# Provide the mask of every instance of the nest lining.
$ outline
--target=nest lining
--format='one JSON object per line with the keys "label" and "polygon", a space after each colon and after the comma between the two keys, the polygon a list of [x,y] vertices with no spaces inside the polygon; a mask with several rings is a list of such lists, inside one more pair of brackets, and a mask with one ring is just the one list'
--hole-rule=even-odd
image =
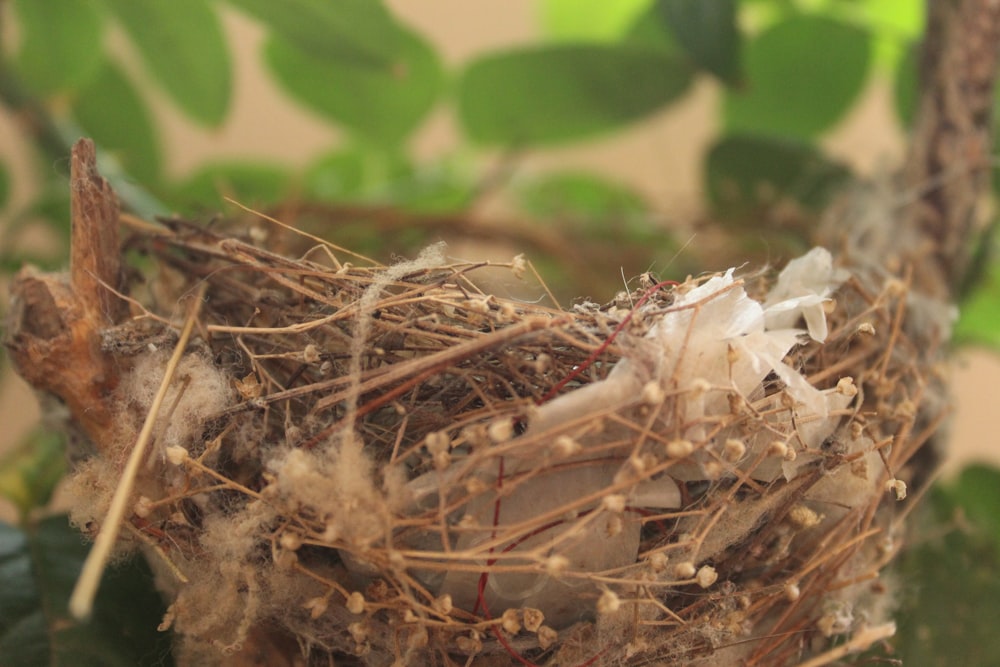
{"label": "nest lining", "polygon": [[[601,307],[587,302],[567,311],[497,297],[475,287],[478,264],[446,262],[440,247],[390,266],[351,266],[343,250],[324,244],[293,260],[237,239],[173,220],[166,229],[141,228],[125,246],[152,259],[154,271],[132,277],[133,321],[103,333],[104,348],[128,371],[115,400],[121,440],[77,469],[75,522],[98,529],[119,470],[160,379],[182,296],[207,283],[198,326],[202,339],[190,346],[158,422],[156,446],[139,478],[128,537],[151,553],[173,602],[165,623],[180,632],[191,660],[233,653],[267,633],[293,637],[311,660],[371,664],[723,664],[789,664],[828,653],[838,638],[864,637],[886,620],[893,596],[878,574],[896,551],[899,537],[892,496],[904,497],[903,468],[934,430],[938,409],[925,392],[938,340],[914,342],[905,327],[906,281],[834,271],[826,251],[813,251],[779,276],[737,278],[732,271],[671,287],[647,286]],[[528,268],[519,257],[507,267],[517,278]]]}

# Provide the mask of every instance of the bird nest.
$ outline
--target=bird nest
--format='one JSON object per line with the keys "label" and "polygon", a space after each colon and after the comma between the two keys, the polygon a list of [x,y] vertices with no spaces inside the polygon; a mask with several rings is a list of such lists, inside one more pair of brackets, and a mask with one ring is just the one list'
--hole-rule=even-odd
{"label": "bird nest", "polygon": [[[373,665],[824,664],[891,635],[892,588],[879,574],[898,549],[905,466],[932,434],[941,410],[928,394],[936,341],[913,342],[908,332],[906,280],[834,268],[829,252],[817,248],[781,270],[740,277],[732,271],[671,284],[644,275],[638,289],[602,306],[584,301],[567,310],[497,296],[477,287],[477,275],[487,264],[450,261],[439,246],[384,267],[322,241],[294,260],[250,242],[173,220],[162,227],[137,226],[124,246],[134,265],[128,287],[131,319],[101,332],[102,352],[113,359],[121,380],[107,399],[115,436],[78,465],[72,481],[75,523],[92,535],[100,530],[130,451],[144,429],[154,443],[138,471],[118,549],[144,548],[171,603],[164,624],[180,634],[184,659],[201,663],[242,651],[299,648],[311,662]],[[518,280],[532,271],[520,256],[502,267]],[[195,340],[177,346],[186,308]],[[276,229],[263,244],[273,249],[285,243]]]}

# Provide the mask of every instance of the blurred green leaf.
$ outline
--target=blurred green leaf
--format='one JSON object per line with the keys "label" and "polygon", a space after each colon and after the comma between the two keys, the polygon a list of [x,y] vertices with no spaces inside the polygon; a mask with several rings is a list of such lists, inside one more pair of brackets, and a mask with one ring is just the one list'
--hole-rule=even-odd
{"label": "blurred green leaf", "polygon": [[713,74],[728,85],[736,85],[741,79],[740,55],[742,38],[737,26],[737,0],[657,0],[655,13],[670,27],[677,42],[699,67]]}
{"label": "blurred green leaf", "polygon": [[724,103],[725,124],[730,131],[793,137],[808,139],[829,128],[846,113],[865,85],[870,62],[871,43],[870,34],[856,27],[818,16],[795,16],[770,27],[748,43],[744,51],[747,84],[744,89],[727,93]]}
{"label": "blurred green leaf", "polygon": [[471,139],[484,143],[512,146],[565,142],[612,130],[650,114],[682,95],[691,82],[692,70],[688,63],[662,50],[625,43],[621,45],[580,44],[576,45],[545,45],[487,55],[472,62],[461,75],[458,87],[459,117]]}
{"label": "blurred green leaf", "polygon": [[468,170],[458,169],[445,160],[433,163],[421,164],[404,176],[386,184],[382,192],[376,194],[381,199],[412,212],[426,214],[455,212],[466,209],[477,186],[470,180]]}
{"label": "blurred green leaf", "polygon": [[105,58],[101,42],[103,17],[92,0],[16,0],[14,5],[19,21],[21,44],[15,63],[25,84],[34,93],[42,95],[75,89],[87,83],[97,72]]}
{"label": "blurred green leaf", "polygon": [[287,40],[272,37],[265,46],[265,58],[276,79],[291,96],[322,115],[344,125],[368,140],[380,146],[395,146],[408,137],[432,107],[443,87],[444,77],[441,65],[433,48],[413,32],[401,32],[398,56],[392,69],[374,68],[342,58],[317,58]]}
{"label": "blurred green leaf", "polygon": [[358,200],[362,198],[367,176],[369,151],[347,148],[323,155],[312,163],[306,170],[302,179],[303,194],[308,198],[329,202]]}
{"label": "blurred green leaf", "polygon": [[4,664],[22,667],[134,667],[138,665],[172,665],[170,634],[156,631],[166,609],[153,588],[152,575],[145,563],[137,558],[106,573],[97,597],[93,618],[85,624],[73,622],[66,611],[68,600],[88,550],[79,533],[69,527],[66,516],[56,516],[42,521],[23,530],[0,523],[0,651]]}
{"label": "blurred green leaf", "polygon": [[827,202],[831,194],[849,179],[850,173],[846,167],[828,159],[815,147],[789,139],[736,135],[723,138],[710,149],[706,161],[705,185],[709,200],[715,210],[727,216],[738,217],[758,211],[764,206],[772,205],[783,199],[790,199],[809,209],[819,211]]}
{"label": "blurred green leaf", "polygon": [[324,155],[309,166],[302,179],[303,192],[305,197],[336,204],[360,202],[386,204],[418,213],[441,213],[458,211],[466,206],[475,187],[470,178],[468,169],[447,159],[416,165],[399,152],[377,152],[356,148],[346,148]]}
{"label": "blurred green leaf", "polygon": [[605,0],[542,0],[539,4],[540,22],[547,36],[555,40],[578,42],[582,41],[611,42],[620,38],[639,15],[645,12],[653,4],[653,0],[616,0],[612,2]]}
{"label": "blurred green leaf", "polygon": [[[965,517],[979,535],[993,541],[998,556],[1000,556],[1000,472],[997,468],[981,464],[972,464],[963,469],[955,481],[946,486],[952,501],[963,510]],[[992,435],[983,434],[988,438]]]}
{"label": "blurred green leaf", "polygon": [[50,499],[56,485],[65,472],[64,444],[62,436],[51,431],[37,430],[27,438],[15,449],[7,453],[0,461],[0,495],[15,504],[22,517],[26,517],[31,510],[46,505]]}
{"label": "blurred green leaf", "polygon": [[230,57],[222,28],[214,7],[206,0],[179,0],[138,2],[134,0],[102,0],[113,10],[143,58],[150,71],[181,109],[192,119],[207,126],[218,126],[226,115],[232,90]]}
{"label": "blurred green leaf", "polygon": [[283,0],[279,3],[272,0],[228,0],[231,4],[248,13],[269,27],[273,35],[313,57],[325,61],[340,60],[357,67],[369,67],[382,70],[387,74],[397,69],[396,61],[402,46],[402,32],[381,2],[374,0]]}
{"label": "blurred green leaf", "polygon": [[250,208],[278,203],[288,195],[291,182],[290,176],[286,169],[272,164],[255,164],[248,162],[226,162],[203,165],[196,172],[170,188],[169,199],[184,209],[196,209],[217,211],[226,206],[225,197],[231,198]]}
{"label": "blurred green leaf", "polygon": [[894,109],[903,126],[910,127],[916,114],[919,100],[919,89],[918,78],[919,44],[914,43],[906,51],[897,64],[893,84],[893,102]]}
{"label": "blurred green leaf", "polygon": [[89,135],[93,137],[102,150],[114,153],[127,173],[145,183],[156,182],[161,170],[161,156],[158,137],[147,109],[131,83],[117,67],[110,63],[106,63],[94,80],[76,96],[73,113],[77,121]]}
{"label": "blurred green leaf", "polygon": [[930,495],[930,505],[915,524],[922,527],[924,535],[944,535],[929,542],[919,543],[905,552],[896,569],[904,598],[896,642],[899,656],[908,667],[949,667],[953,665],[1000,665],[1000,635],[994,630],[1000,609],[1000,471],[991,467],[975,465],[966,468],[954,482],[936,486]]}
{"label": "blurred green leaf", "polygon": [[566,171],[549,173],[526,184],[518,191],[520,205],[526,212],[539,219],[576,221],[591,225],[609,225],[616,221],[623,221],[630,218],[643,217],[648,213],[648,206],[640,195],[624,185],[610,181],[599,175],[587,172]]}
{"label": "blurred green leaf", "polygon": [[960,316],[954,334],[956,342],[988,345],[996,350],[1000,350],[1000,263],[994,260],[982,283],[977,286],[960,306]]}
{"label": "blurred green leaf", "polygon": [[9,173],[5,165],[0,164],[0,208],[6,206],[10,192],[10,180]]}

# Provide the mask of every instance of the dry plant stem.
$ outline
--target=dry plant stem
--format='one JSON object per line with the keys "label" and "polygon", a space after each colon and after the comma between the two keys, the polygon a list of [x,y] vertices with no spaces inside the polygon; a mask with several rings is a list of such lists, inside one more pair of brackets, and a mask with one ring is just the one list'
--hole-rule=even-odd
{"label": "dry plant stem", "polygon": [[133,490],[137,473],[151,441],[157,418],[194,327],[207,284],[203,284],[192,303],[188,316],[172,355],[166,367],[163,379],[127,461],[107,514],[85,563],[69,602],[69,610],[76,619],[83,620],[88,618],[92,610],[94,598],[109,557],[117,539]]}
{"label": "dry plant stem", "polygon": [[72,250],[70,274],[40,274],[29,266],[18,273],[12,288],[12,305],[5,343],[20,374],[36,388],[56,395],[66,403],[74,419],[98,448],[110,440],[114,429],[106,400],[118,382],[118,369],[100,349],[100,331],[121,320],[125,306],[107,286],[118,287],[121,281],[118,235],[118,201],[110,186],[97,173],[95,147],[91,140],[81,139],[73,148],[71,171]]}
{"label": "dry plant stem", "polygon": [[804,662],[800,663],[797,667],[822,667],[853,653],[865,651],[877,642],[887,639],[895,635],[896,631],[895,623],[890,622],[869,628],[865,628],[856,633],[852,638],[843,644],[833,648]]}
{"label": "dry plant stem", "polygon": [[932,244],[930,263],[917,256],[918,265],[931,264],[939,274],[919,286],[928,293],[940,297],[954,295],[968,267],[971,233],[979,222],[977,208],[989,181],[990,157],[992,150],[993,96],[1000,45],[1000,4],[994,0],[930,0],[929,5],[928,30],[923,49],[920,73],[922,91],[903,186],[914,192],[930,182],[940,182],[939,186],[926,189],[918,204],[910,208],[911,224]]}

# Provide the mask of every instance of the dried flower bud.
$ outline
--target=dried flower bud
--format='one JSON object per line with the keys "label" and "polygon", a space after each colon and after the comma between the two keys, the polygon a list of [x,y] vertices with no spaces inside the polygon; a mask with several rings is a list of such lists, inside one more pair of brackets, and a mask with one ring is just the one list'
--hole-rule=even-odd
{"label": "dried flower bud", "polygon": [[527,263],[524,254],[518,254],[513,259],[511,263],[511,273],[518,279],[522,279],[527,269]]}
{"label": "dried flower bud", "polygon": [[502,443],[511,439],[514,433],[514,426],[513,421],[509,418],[502,418],[494,421],[488,427],[487,432],[490,439],[493,443]]}
{"label": "dried flower bud", "polygon": [[179,466],[189,459],[189,454],[187,450],[180,446],[169,446],[164,450],[168,461],[175,466]]}
{"label": "dried flower bud", "polygon": [[303,608],[310,611],[310,617],[315,620],[324,614],[328,607],[328,598],[324,596],[307,599],[303,606]]}
{"label": "dried flower bud", "polygon": [[784,594],[787,600],[793,602],[797,600],[800,596],[801,592],[799,587],[797,583],[793,582],[787,582],[784,587]]}
{"label": "dried flower bud", "polygon": [[425,446],[430,454],[435,454],[443,451],[447,452],[450,448],[451,440],[446,431],[436,431],[427,434],[425,438]]}
{"label": "dried flower bud", "polygon": [[666,395],[662,387],[655,381],[649,381],[643,386],[640,397],[642,403],[649,406],[657,406],[663,403]]}
{"label": "dried flower bud", "polygon": [[624,494],[609,494],[602,499],[602,508],[607,511],[617,513],[624,512],[627,500]]}
{"label": "dried flower bud", "polygon": [[556,554],[548,557],[544,562],[545,569],[548,575],[557,578],[561,577],[569,566],[569,560],[564,556]]}
{"label": "dried flower bud", "polygon": [[526,607],[522,609],[522,616],[525,629],[531,632],[538,632],[545,618],[543,612],[535,608]]}
{"label": "dried flower bud", "polygon": [[718,579],[718,574],[714,567],[706,565],[699,569],[695,577],[699,586],[703,588],[707,588],[713,585]]}
{"label": "dried flower bud", "polygon": [[707,379],[700,377],[692,379],[690,386],[690,392],[696,397],[704,394],[710,391],[712,387],[711,383]]}
{"label": "dried flower bud", "polygon": [[836,389],[838,393],[852,398],[858,394],[858,389],[854,382],[853,377],[845,376],[838,381]]}
{"label": "dried flower bud", "polygon": [[302,353],[304,363],[313,364],[320,361],[321,356],[319,350],[315,344],[307,344]]}
{"label": "dried flower bud", "polygon": [[787,443],[780,441],[773,441],[768,447],[766,451],[766,455],[775,457],[784,458],[789,450]]}
{"label": "dried flower bud", "polygon": [[722,455],[723,459],[729,462],[734,463],[740,460],[746,453],[746,446],[741,440],[735,439],[727,439],[724,445]]}
{"label": "dried flower bud", "polygon": [[651,568],[653,572],[658,573],[662,572],[666,569],[668,561],[667,555],[662,552],[655,552],[648,559]]}
{"label": "dried flower bud", "polygon": [[608,614],[616,612],[621,608],[621,601],[617,594],[610,590],[606,590],[599,596],[596,606],[598,614]]}
{"label": "dried flower bud", "polygon": [[451,460],[450,452],[446,451],[440,451],[434,453],[432,458],[436,469],[440,471],[446,470],[450,466]]}
{"label": "dried flower bud", "polygon": [[279,543],[282,548],[292,551],[296,551],[301,547],[302,541],[301,537],[299,534],[291,532],[284,532],[279,539]]}
{"label": "dried flower bud", "polygon": [[862,335],[875,336],[876,330],[873,324],[869,322],[862,322],[857,328],[857,333]]}
{"label": "dried flower bud", "polygon": [[553,448],[556,455],[560,457],[568,457],[577,454],[582,448],[580,444],[574,439],[566,435],[560,435],[553,441]]}
{"label": "dried flower bud", "polygon": [[439,613],[446,615],[450,614],[453,609],[453,601],[450,594],[444,594],[434,599],[431,604],[432,608]]}
{"label": "dried flower bud", "polygon": [[153,509],[153,501],[149,498],[145,496],[140,496],[134,506],[133,511],[135,515],[141,518],[145,518],[149,516]]}
{"label": "dried flower bud", "polygon": [[790,522],[799,527],[805,529],[814,527],[820,523],[822,517],[813,510],[805,505],[797,504],[789,510],[788,518]]}
{"label": "dried flower bud", "polygon": [[501,625],[506,632],[511,635],[516,635],[521,629],[521,624],[519,617],[518,610],[512,608],[504,611],[501,618]]}
{"label": "dried flower bud", "polygon": [[365,606],[365,596],[361,593],[356,591],[349,594],[346,601],[345,606],[352,614],[360,614],[364,612]]}
{"label": "dried flower bud", "polygon": [[557,631],[548,626],[543,626],[538,629],[537,635],[539,646],[543,649],[547,649],[553,645],[558,641],[558,635]]}
{"label": "dried flower bud", "polygon": [[893,478],[886,482],[886,490],[892,492],[897,500],[900,501],[905,499],[907,495],[907,486],[905,482],[901,480]]}
{"label": "dried flower bud", "polygon": [[693,444],[688,440],[679,439],[677,440],[673,440],[667,443],[666,450],[668,456],[678,459],[690,456],[694,449]]}
{"label": "dried flower bud", "polygon": [[696,573],[696,569],[693,563],[689,561],[687,561],[676,564],[673,571],[675,576],[679,579],[690,579],[694,577]]}

